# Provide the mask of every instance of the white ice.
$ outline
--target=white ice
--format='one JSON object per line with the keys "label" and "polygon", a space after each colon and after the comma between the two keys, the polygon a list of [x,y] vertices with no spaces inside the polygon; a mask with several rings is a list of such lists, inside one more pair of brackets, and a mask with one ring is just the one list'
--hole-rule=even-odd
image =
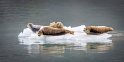
{"label": "white ice", "polygon": [[40,36],[40,37],[35,34],[37,33],[33,33],[29,28],[26,28],[22,31],[24,32],[21,32],[18,36],[20,43],[21,44],[27,45],[38,44],[73,44],[75,46],[84,46],[88,43],[112,43],[112,40],[108,39],[113,35],[105,33],[104,34],[96,35],[87,35],[83,30],[85,27],[85,25],[80,25],[82,26],[72,27],[66,27],[66,26],[63,28],[75,31],[74,35],[69,34],[57,36],[52,36],[44,35]]}

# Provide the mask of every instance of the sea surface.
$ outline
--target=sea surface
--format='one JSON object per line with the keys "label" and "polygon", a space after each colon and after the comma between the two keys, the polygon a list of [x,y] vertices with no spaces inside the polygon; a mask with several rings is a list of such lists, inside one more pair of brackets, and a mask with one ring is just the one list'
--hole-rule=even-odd
{"label": "sea surface", "polygon": [[52,45],[48,44],[44,45],[26,45],[20,44],[18,37],[19,33],[24,29],[20,29],[20,28],[15,26],[15,23],[4,23],[6,24],[10,27],[8,28],[2,26],[6,26],[4,24],[0,24],[1,25],[0,27],[5,29],[0,30],[0,62],[122,62],[124,57],[124,51],[123,47],[124,43],[124,35],[123,37],[124,31],[115,31],[108,33],[113,35],[112,36],[110,39],[112,40],[112,43],[110,44],[104,44],[90,43],[85,47],[81,47],[62,45],[56,45],[58,44]]}
{"label": "sea surface", "polygon": [[[0,0],[0,62],[123,62],[124,60],[124,23],[124,16],[124,1],[122,0]],[[65,45],[60,45],[56,44],[52,45],[48,44],[44,45],[37,44],[29,45],[20,44],[20,42],[18,38],[19,33],[23,31],[24,28],[26,28],[27,23],[32,23],[40,25],[49,25],[49,23],[54,21],[58,21],[62,22],[65,26],[71,26],[73,27],[83,25],[92,25],[109,26],[114,28],[114,31],[110,32],[109,34],[113,35],[108,39],[112,40],[112,43],[108,44],[88,43],[86,47],[75,46]]]}

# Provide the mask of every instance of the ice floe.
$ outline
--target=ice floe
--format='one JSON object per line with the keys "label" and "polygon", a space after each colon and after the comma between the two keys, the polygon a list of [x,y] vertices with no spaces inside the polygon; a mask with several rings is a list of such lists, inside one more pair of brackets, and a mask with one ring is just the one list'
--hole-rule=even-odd
{"label": "ice floe", "polygon": [[98,35],[87,35],[83,30],[85,27],[85,25],[80,25],[82,26],[72,27],[66,27],[66,26],[63,28],[75,31],[74,35],[68,34],[56,36],[45,35],[39,36],[41,37],[37,36],[37,34],[33,32],[28,28],[26,28],[22,31],[24,32],[21,32],[18,36],[18,38],[20,42],[20,44],[28,45],[37,44],[67,44],[65,45],[69,44],[73,44],[75,46],[83,46],[87,44],[88,43],[112,43],[112,40],[108,39],[113,35],[105,33]]}

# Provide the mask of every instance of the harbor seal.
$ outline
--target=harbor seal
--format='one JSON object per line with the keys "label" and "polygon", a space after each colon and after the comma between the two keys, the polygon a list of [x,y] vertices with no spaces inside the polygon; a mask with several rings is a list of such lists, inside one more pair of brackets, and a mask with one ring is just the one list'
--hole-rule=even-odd
{"label": "harbor seal", "polygon": [[65,29],[61,29],[50,27],[44,27],[40,29],[37,33],[38,36],[45,35],[61,35],[69,33],[70,34],[74,34],[74,31],[72,31]]}
{"label": "harbor seal", "polygon": [[115,30],[111,27],[103,26],[86,26],[86,28],[84,28],[84,32],[88,34],[100,34],[104,33]]}
{"label": "harbor seal", "polygon": [[49,24],[50,27],[57,28],[63,28],[64,26],[62,22],[53,22]]}
{"label": "harbor seal", "polygon": [[33,23],[29,23],[28,22],[27,27],[33,31],[35,34],[38,30],[39,32],[39,30],[41,27],[41,25],[34,25]]}

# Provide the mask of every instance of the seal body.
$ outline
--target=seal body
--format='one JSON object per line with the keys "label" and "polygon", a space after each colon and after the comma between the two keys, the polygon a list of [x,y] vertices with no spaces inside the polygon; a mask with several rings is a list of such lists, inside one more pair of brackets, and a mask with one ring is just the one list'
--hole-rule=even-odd
{"label": "seal body", "polygon": [[102,26],[86,26],[86,28],[84,28],[84,32],[86,32],[88,34],[100,34],[105,33],[111,31],[113,31],[113,28],[112,27]]}
{"label": "seal body", "polygon": [[37,32],[38,36],[45,35],[59,35],[68,34],[66,33],[74,34],[74,32],[69,30],[64,29],[60,29],[51,27],[44,27],[42,28]]}

